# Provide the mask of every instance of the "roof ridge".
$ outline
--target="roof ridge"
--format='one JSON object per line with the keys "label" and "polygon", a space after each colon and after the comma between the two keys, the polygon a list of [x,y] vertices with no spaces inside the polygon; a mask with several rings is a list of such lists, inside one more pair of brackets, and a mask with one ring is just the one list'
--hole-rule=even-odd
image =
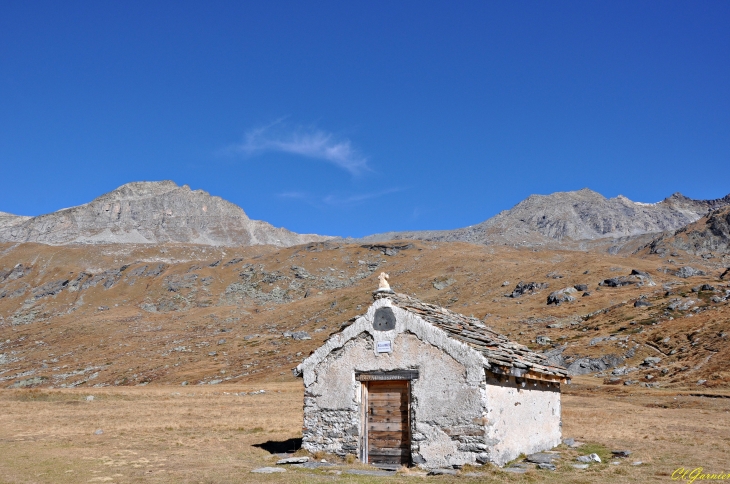
{"label": "roof ridge", "polygon": [[437,305],[424,302],[413,296],[401,293],[381,292],[376,291],[373,295],[374,300],[386,298],[402,309],[414,313],[430,324],[434,325],[445,332],[451,337],[469,346],[483,354],[483,355],[492,366],[509,368],[509,373],[518,376],[532,371],[564,378],[568,377],[566,368],[550,364],[547,357],[543,354],[534,351],[524,345],[514,341],[486,326],[479,319],[472,316],[467,316]]}

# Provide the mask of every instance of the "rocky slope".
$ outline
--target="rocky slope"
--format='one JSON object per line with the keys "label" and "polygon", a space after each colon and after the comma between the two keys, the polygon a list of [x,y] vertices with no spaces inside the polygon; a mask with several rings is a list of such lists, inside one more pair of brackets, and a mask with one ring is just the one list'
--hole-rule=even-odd
{"label": "rocky slope", "polygon": [[662,255],[680,250],[710,258],[715,256],[730,255],[730,207],[726,207],[711,212],[699,220],[671,233],[662,235],[648,245],[650,252]]}
{"label": "rocky slope", "polygon": [[4,212],[0,212],[0,229],[7,227],[15,226],[31,218],[26,216],[20,216]]}
{"label": "rocky slope", "polygon": [[[326,242],[286,248],[268,246],[230,247],[125,244],[57,247],[40,244],[0,244],[0,388],[43,385],[58,387],[158,384],[200,384],[293,380],[290,370],[344,323],[368,308],[381,271],[389,273],[393,289],[480,319],[492,329],[547,355],[576,374],[594,374],[600,383],[701,389],[730,386],[730,284],[720,279],[721,270],[706,266],[704,258],[683,254],[670,261],[653,254],[621,255],[591,252],[520,249],[459,243],[424,243],[367,245]],[[547,304],[554,294],[564,294],[559,304]]]}
{"label": "rocky slope", "polygon": [[718,200],[694,200],[677,193],[660,202],[651,204],[634,202],[623,196],[609,199],[589,189],[568,192],[559,192],[548,195],[532,195],[509,210],[504,211],[480,224],[455,230],[411,232],[395,232],[370,236],[363,240],[374,241],[394,239],[416,239],[442,241],[461,241],[484,244],[497,244],[575,248],[583,248],[585,244],[571,246],[571,242],[607,239],[629,239],[637,236],[677,229],[698,220],[711,210],[730,205],[730,195]]}
{"label": "rocky slope", "polygon": [[241,246],[267,244],[278,246],[290,246],[329,238],[311,234],[298,234],[285,229],[275,227],[263,221],[251,220],[240,207],[200,190],[192,190],[186,185],[181,187],[170,181],[129,183],[86,204],[35,217],[19,217],[0,213],[0,242],[36,242],[52,245],[102,243],[136,243],[149,244],[171,242],[200,244],[216,246]]}

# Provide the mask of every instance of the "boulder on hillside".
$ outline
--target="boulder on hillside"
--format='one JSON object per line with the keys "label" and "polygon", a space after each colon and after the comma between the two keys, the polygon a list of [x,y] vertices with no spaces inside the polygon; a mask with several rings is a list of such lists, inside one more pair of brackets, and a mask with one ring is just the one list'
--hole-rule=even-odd
{"label": "boulder on hillside", "polygon": [[636,270],[638,269],[633,269],[630,274],[633,275],[640,276],[644,277],[649,278],[651,277],[649,273],[644,271]]}
{"label": "boulder on hillside", "polygon": [[642,363],[641,366],[650,367],[652,367],[656,365],[662,361],[663,360],[659,357],[646,357]]}
{"label": "boulder on hillside", "polygon": [[580,375],[597,372],[616,367],[623,364],[624,360],[622,357],[612,354],[610,355],[606,355],[600,358],[590,358],[586,357],[577,359],[567,367],[568,373],[571,375]]}
{"label": "boulder on hillside", "polygon": [[451,278],[441,277],[442,278],[435,279],[432,284],[435,289],[438,290],[442,290],[450,286],[456,282],[455,278]]}
{"label": "boulder on hillside", "polygon": [[551,344],[552,340],[547,336],[543,335],[538,335],[536,338],[536,343],[543,346]]}
{"label": "boulder on hillside", "polygon": [[546,351],[543,353],[547,360],[550,365],[566,367],[566,359],[563,353],[567,346],[563,345]]}
{"label": "boulder on hillside", "polygon": [[297,331],[291,332],[287,331],[283,333],[282,332],[282,336],[286,338],[291,338],[295,340],[310,340],[312,339],[310,335],[306,332],[304,331]]}
{"label": "boulder on hillside", "polygon": [[690,298],[673,298],[668,305],[667,308],[674,311],[675,310],[684,311],[688,310],[694,306],[698,302]]}
{"label": "boulder on hillside", "polygon": [[620,276],[606,279],[598,284],[599,286],[616,287],[620,287],[634,284],[640,287],[643,286],[653,286],[657,285],[653,281],[650,275],[646,272],[634,269],[629,276]]}
{"label": "boulder on hillside", "polygon": [[516,298],[521,296],[525,294],[532,294],[541,290],[549,287],[549,283],[527,282],[527,283],[520,281],[516,286],[512,293],[507,295],[509,297]]}
{"label": "boulder on hillside", "polygon": [[370,249],[368,250],[378,251],[387,256],[393,256],[402,250],[406,250],[414,247],[414,245],[410,243],[402,243],[400,244],[397,243],[393,244],[367,244],[360,246],[363,248]]}
{"label": "boulder on hillside", "polygon": [[558,305],[564,302],[571,302],[575,300],[575,297],[570,294],[577,292],[575,288],[569,287],[550,293],[547,299],[547,304],[549,305],[553,304]]}
{"label": "boulder on hillside", "polygon": [[681,278],[687,278],[697,276],[703,276],[707,274],[703,271],[689,266],[685,266],[675,271],[674,270],[674,275]]}

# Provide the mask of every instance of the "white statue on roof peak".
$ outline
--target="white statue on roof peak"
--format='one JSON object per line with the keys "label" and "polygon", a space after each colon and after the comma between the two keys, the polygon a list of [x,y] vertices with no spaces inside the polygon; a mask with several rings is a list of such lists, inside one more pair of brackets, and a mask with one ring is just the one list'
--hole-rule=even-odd
{"label": "white statue on roof peak", "polygon": [[392,291],[388,282],[389,276],[387,273],[383,272],[379,275],[379,282],[378,291]]}

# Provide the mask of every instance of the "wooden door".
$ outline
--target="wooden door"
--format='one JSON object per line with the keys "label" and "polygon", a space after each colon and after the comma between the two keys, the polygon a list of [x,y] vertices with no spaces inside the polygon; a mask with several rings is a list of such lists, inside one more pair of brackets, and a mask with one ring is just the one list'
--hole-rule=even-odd
{"label": "wooden door", "polygon": [[368,463],[385,467],[397,467],[410,464],[410,458],[409,391],[409,381],[395,380],[393,381],[373,381],[368,384],[367,399],[367,414],[366,419],[367,431]]}

